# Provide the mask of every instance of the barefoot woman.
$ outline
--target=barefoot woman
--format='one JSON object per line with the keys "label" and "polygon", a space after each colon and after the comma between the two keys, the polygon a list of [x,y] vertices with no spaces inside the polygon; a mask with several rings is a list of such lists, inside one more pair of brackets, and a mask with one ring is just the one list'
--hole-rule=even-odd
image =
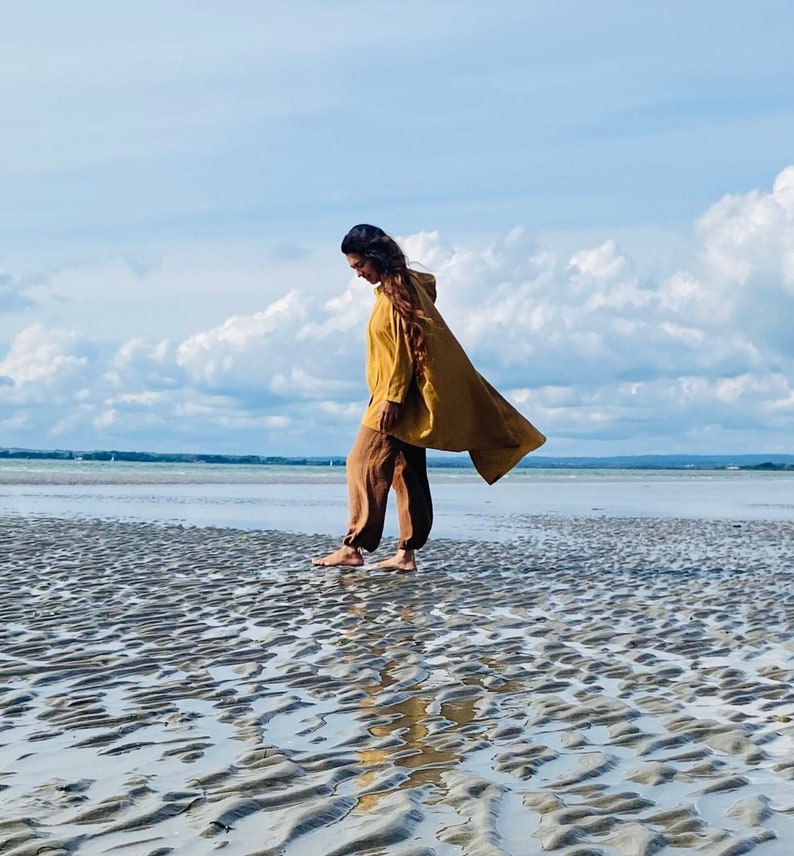
{"label": "barefoot woman", "polygon": [[367,330],[366,376],[371,398],[356,440],[347,459],[350,524],[341,548],[313,562],[316,566],[363,566],[362,550],[374,551],[381,541],[389,489],[395,490],[400,533],[396,555],[376,567],[404,570],[416,570],[415,552],[426,543],[432,524],[432,506],[426,467],[426,448],[468,452],[478,473],[491,485],[546,439],[477,372],[435,307],[436,288],[434,276],[408,269],[401,247],[378,227],[358,224],[344,237],[341,249],[356,274],[376,286],[374,306]]}

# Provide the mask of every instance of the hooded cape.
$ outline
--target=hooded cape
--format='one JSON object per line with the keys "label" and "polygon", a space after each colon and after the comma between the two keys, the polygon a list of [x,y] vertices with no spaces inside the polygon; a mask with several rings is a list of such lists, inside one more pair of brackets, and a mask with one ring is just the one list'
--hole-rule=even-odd
{"label": "hooded cape", "polygon": [[427,352],[421,377],[417,377],[403,321],[379,286],[375,291],[376,298],[367,330],[367,383],[372,397],[361,424],[377,432],[380,407],[385,399],[402,405],[397,423],[389,433],[404,442],[420,447],[451,451],[468,451],[475,467],[487,483],[492,484],[516,465],[525,455],[541,446],[546,438],[477,372],[435,306],[436,289],[434,276],[425,273],[409,271],[425,321]]}

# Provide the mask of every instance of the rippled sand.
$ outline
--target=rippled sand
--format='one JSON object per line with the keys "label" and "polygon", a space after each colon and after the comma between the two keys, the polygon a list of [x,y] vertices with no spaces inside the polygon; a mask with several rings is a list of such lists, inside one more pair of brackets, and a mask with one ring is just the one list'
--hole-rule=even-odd
{"label": "rippled sand", "polygon": [[420,574],[400,575],[314,570],[307,560],[333,546],[328,538],[130,523],[3,519],[0,541],[0,850],[4,856],[74,854],[270,854],[282,856],[521,856],[548,852],[565,856],[679,854],[783,856],[794,848],[794,523],[531,517],[518,523],[514,543],[436,542],[422,552]]}

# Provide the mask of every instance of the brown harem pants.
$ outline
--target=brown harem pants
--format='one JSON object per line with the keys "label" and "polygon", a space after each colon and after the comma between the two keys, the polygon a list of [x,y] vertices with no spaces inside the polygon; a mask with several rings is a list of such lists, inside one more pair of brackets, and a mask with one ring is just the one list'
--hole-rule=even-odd
{"label": "brown harem pants", "polygon": [[403,442],[387,434],[375,431],[362,425],[347,460],[347,472],[350,519],[348,532],[344,539],[343,544],[371,552],[379,546],[384,526],[388,494],[390,487],[395,489],[400,534],[398,549],[412,550],[421,548],[427,541],[433,521],[432,504],[426,468],[426,450]]}

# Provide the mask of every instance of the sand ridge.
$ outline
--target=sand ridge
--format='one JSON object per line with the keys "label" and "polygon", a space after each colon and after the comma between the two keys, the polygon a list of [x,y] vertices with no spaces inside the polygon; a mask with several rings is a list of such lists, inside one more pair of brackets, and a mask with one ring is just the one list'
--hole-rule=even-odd
{"label": "sand ridge", "polygon": [[776,856],[790,853],[794,827],[794,525],[785,523],[534,517],[516,520],[513,543],[436,541],[422,551],[420,574],[400,575],[312,569],[307,560],[327,548],[328,538],[137,523],[4,518],[0,546],[0,852],[4,854],[267,854],[289,856],[521,856],[546,852],[571,856],[649,856],[653,853]]}

